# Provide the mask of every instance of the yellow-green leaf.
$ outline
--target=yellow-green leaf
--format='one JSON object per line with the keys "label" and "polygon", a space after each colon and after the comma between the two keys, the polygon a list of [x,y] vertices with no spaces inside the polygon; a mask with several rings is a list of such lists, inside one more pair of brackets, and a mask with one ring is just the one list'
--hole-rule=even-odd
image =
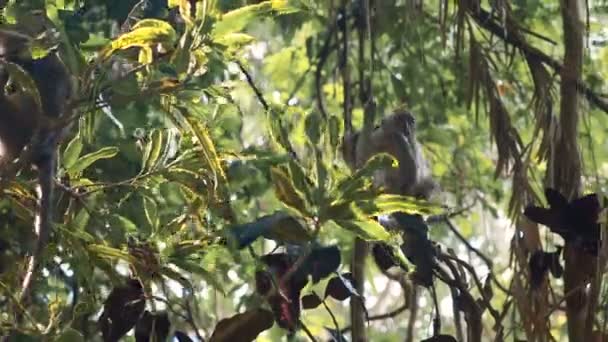
{"label": "yellow-green leaf", "polygon": [[343,228],[355,234],[359,237],[367,241],[385,241],[390,239],[391,235],[387,232],[385,228],[376,221],[372,219],[368,220],[334,220],[334,222]]}
{"label": "yellow-green leaf", "polygon": [[118,154],[119,150],[117,147],[104,147],[97,151],[92,153],[87,154],[82,157],[76,162],[67,170],[68,174],[72,177],[76,177],[95,162],[102,159],[108,159],[112,158]]}
{"label": "yellow-green leaf", "polygon": [[272,9],[272,1],[263,1],[262,3],[242,7],[226,13],[222,16],[220,21],[216,22],[212,32],[212,37],[215,39],[227,34],[240,31],[255,19],[260,16],[269,13]]}
{"label": "yellow-green leaf", "polygon": [[305,214],[307,213],[306,205],[301,195],[297,191],[294,186],[287,174],[282,170],[278,168],[274,167],[270,169],[271,173],[271,177],[277,197],[286,205],[295,209],[299,211],[300,213]]}
{"label": "yellow-green leaf", "polygon": [[133,47],[149,47],[154,44],[161,43],[173,43],[176,39],[176,32],[170,24],[164,21],[155,19],[145,19],[140,21],[133,27],[132,31],[125,33],[113,41],[104,51],[102,55],[106,58],[116,51],[127,49]]}
{"label": "yellow-green leaf", "polygon": [[80,135],[76,135],[67,145],[66,149],[64,150],[63,157],[62,161],[65,168],[68,169],[72,167],[76,162],[81,153],[83,148],[83,144]]}
{"label": "yellow-green leaf", "polygon": [[361,201],[355,201],[355,205],[367,216],[374,216],[382,214],[386,214],[399,211],[411,214],[438,214],[442,212],[442,207],[424,200],[417,199],[413,197],[390,194],[382,194],[373,199]]}

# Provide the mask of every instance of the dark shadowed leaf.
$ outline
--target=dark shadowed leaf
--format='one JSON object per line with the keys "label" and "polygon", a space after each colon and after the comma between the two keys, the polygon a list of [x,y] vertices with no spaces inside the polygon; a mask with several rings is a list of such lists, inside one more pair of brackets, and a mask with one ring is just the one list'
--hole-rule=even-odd
{"label": "dark shadowed leaf", "polygon": [[562,194],[555,190],[550,188],[546,188],[545,191],[545,195],[548,203],[551,208],[559,210],[565,209],[568,205],[568,201],[567,200]]}
{"label": "dark shadowed leaf", "polygon": [[302,308],[305,309],[313,309],[317,307],[322,303],[322,299],[315,293],[313,291],[313,293],[306,295],[301,298],[302,304]]}
{"label": "dark shadowed leaf", "polygon": [[532,288],[537,289],[542,283],[546,274],[550,271],[555,278],[560,278],[563,273],[563,268],[560,262],[560,256],[562,247],[558,246],[556,252],[547,252],[540,250],[536,251],[531,255],[529,260],[530,282]]}
{"label": "dark shadowed leaf", "polygon": [[328,247],[324,247],[314,248],[306,260],[300,268],[300,272],[304,272],[306,276],[311,275],[313,283],[317,283],[322,279],[328,276],[335,271],[340,266],[341,260],[340,249],[336,246],[330,246]]}
{"label": "dark shadowed leaf", "polygon": [[103,311],[98,322],[99,328],[102,333],[105,342],[116,342],[135,326],[145,307],[145,302],[143,290],[141,283],[136,279],[129,279],[126,285],[115,287],[110,293],[105,302]]}
{"label": "dark shadowed leaf", "polygon": [[524,211],[524,215],[532,221],[546,226],[553,232],[563,237],[565,241],[572,243],[581,249],[593,255],[597,255],[600,239],[599,226],[598,221],[600,210],[600,204],[596,194],[590,194],[572,201],[568,203],[566,199],[560,193],[555,190],[547,188],[545,192],[550,208],[545,208],[534,206],[528,206]]}
{"label": "dark shadowed leaf", "polygon": [[422,342],[457,342],[457,340],[452,336],[450,335],[441,334],[437,335],[421,341]]}
{"label": "dark shadowed leaf", "polygon": [[146,310],[135,326],[135,336],[136,342],[161,341],[165,341],[169,333],[171,324],[168,316],[166,312],[159,312],[154,314]]}
{"label": "dark shadowed leaf", "polygon": [[395,253],[390,245],[383,243],[375,243],[372,249],[372,255],[378,267],[383,271],[387,270],[394,266],[398,266],[400,265],[399,261],[396,256]]}
{"label": "dark shadowed leaf", "polygon": [[221,320],[217,325],[210,339],[210,342],[245,342],[254,341],[259,334],[273,326],[273,315],[270,311],[259,308],[238,314],[229,318]]}
{"label": "dark shadowed leaf", "polygon": [[354,295],[357,295],[355,288],[354,280],[351,273],[345,273],[340,276],[333,277],[328,283],[325,292],[325,298],[330,297],[342,301],[349,298]]}

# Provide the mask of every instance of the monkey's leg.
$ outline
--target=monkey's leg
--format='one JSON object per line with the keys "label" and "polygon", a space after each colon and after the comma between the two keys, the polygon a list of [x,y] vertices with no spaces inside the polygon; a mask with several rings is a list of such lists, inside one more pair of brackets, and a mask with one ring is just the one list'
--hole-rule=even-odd
{"label": "monkey's leg", "polygon": [[29,259],[28,266],[22,283],[19,301],[22,302],[28,298],[36,272],[40,263],[40,258],[47,244],[52,227],[51,227],[53,218],[52,211],[54,188],[53,184],[56,166],[55,147],[55,139],[52,137],[42,143],[44,151],[40,153],[36,156],[35,163],[38,169],[38,177],[39,183],[37,189],[38,195],[37,212],[34,226],[37,237],[36,244],[32,253]]}

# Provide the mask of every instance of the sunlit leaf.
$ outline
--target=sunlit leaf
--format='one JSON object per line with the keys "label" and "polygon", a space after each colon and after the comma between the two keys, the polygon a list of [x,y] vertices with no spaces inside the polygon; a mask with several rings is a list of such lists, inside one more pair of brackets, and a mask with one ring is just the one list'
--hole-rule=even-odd
{"label": "sunlit leaf", "polygon": [[67,145],[67,146],[63,153],[62,158],[63,164],[66,169],[70,169],[77,161],[81,153],[83,148],[83,144],[80,135],[76,135]]}
{"label": "sunlit leaf", "polygon": [[114,157],[118,154],[119,150],[117,147],[104,147],[95,152],[90,153],[83,156],[76,161],[67,171],[70,176],[75,178],[94,163],[99,160],[106,159],[110,159]]}
{"label": "sunlit leaf", "polygon": [[172,26],[168,23],[157,19],[143,19],[135,24],[130,32],[125,33],[114,40],[103,52],[103,57],[106,58],[118,50],[122,50],[134,47],[149,47],[157,43],[173,43],[176,38],[176,33]]}
{"label": "sunlit leaf", "polygon": [[361,220],[357,221],[353,220],[334,220],[338,225],[351,232],[363,239],[369,241],[385,241],[390,239],[390,235],[383,226],[382,226],[374,220]]}

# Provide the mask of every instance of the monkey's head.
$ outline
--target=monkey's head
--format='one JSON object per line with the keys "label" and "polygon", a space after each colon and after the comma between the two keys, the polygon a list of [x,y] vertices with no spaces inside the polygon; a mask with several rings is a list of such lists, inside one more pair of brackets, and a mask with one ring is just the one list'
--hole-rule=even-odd
{"label": "monkey's head", "polygon": [[383,129],[387,130],[395,131],[403,133],[408,137],[413,136],[415,132],[415,126],[416,122],[414,116],[410,112],[403,110],[399,110],[401,111],[396,111],[383,119],[381,125]]}
{"label": "monkey's head", "polygon": [[17,59],[31,59],[30,49],[32,40],[29,36],[13,31],[7,30],[0,30],[0,59],[10,60]]}

